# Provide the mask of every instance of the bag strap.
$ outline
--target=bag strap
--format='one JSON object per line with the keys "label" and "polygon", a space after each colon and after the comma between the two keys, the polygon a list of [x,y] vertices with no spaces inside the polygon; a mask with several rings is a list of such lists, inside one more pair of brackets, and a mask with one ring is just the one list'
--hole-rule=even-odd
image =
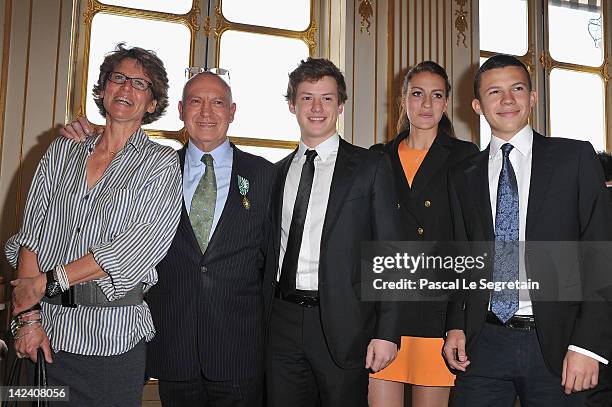
{"label": "bag strap", "polygon": [[[16,356],[13,361],[6,385],[11,387],[18,386],[21,374],[21,371],[23,363],[23,359]],[[16,402],[11,402],[5,399],[2,403],[2,407],[7,407],[16,406]]]}
{"label": "bag strap", "polygon": [[[41,387],[47,387],[47,377],[45,356],[43,351],[40,347],[37,352],[37,360],[35,368],[34,386]],[[25,359],[15,357],[14,361],[13,361],[6,385],[8,386],[15,387],[19,386],[22,367]],[[40,407],[49,407],[49,402],[45,399],[40,399],[33,402],[31,406]],[[3,400],[1,407],[10,407],[17,406],[17,402],[13,401]]]}
{"label": "bag strap", "polygon": [[[47,387],[47,377],[45,356],[42,348],[38,348],[37,353],[37,358],[35,374],[35,381],[34,385],[38,387]],[[38,407],[49,407],[49,402],[45,399],[39,399],[33,402],[33,406]]]}

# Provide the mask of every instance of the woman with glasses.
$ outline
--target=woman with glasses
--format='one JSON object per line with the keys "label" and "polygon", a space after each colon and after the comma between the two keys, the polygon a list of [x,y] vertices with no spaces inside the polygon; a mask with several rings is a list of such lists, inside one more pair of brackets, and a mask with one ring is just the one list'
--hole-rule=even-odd
{"label": "woman with glasses", "polygon": [[[446,114],[448,99],[451,88],[446,71],[433,61],[425,61],[418,64],[408,71],[402,86],[400,116],[397,124],[398,136],[384,145],[376,145],[371,148],[386,152],[391,158],[397,190],[400,197],[406,229],[405,240],[446,242],[452,240],[452,226],[447,186],[447,175],[450,167],[478,151],[474,144],[459,140],[455,136],[452,124]],[[404,383],[412,384],[412,407],[442,407],[448,405],[450,387],[454,382],[454,377],[447,368],[442,357],[446,302],[423,301],[406,303],[405,319],[402,327],[403,335],[400,350],[395,361],[382,371],[370,376],[369,399],[371,407],[404,407]]]}
{"label": "woman with glasses", "polygon": [[170,148],[151,142],[140,126],[158,120],[168,105],[168,79],[162,62],[152,51],[120,45],[103,60],[97,82],[93,88],[94,99],[106,121],[103,133],[86,139],[84,143],[77,143],[65,138],[58,138],[52,143],[39,164],[28,195],[21,230],[6,243],[6,257],[17,270],[13,293],[14,319],[12,325],[17,356],[36,360],[38,347],[42,349],[46,360],[49,386],[69,386],[69,402],[65,406],[140,406],[145,368],[145,342],[151,340],[155,332],[149,310],[143,299],[143,292],[157,282],[155,267],[168,250],[179,220],[181,204],[181,178],[177,154]]}

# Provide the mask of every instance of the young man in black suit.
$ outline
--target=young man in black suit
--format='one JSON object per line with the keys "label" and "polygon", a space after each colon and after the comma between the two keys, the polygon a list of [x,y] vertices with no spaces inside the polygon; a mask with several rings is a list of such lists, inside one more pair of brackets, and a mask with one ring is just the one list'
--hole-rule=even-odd
{"label": "young man in black suit", "polygon": [[342,113],[347,96],[344,76],[329,60],[309,58],[290,74],[287,96],[290,111],[295,115],[300,126],[301,138],[297,150],[276,165],[279,173],[274,192],[271,237],[264,286],[267,309],[271,316],[266,361],[268,407],[331,406],[367,406],[368,371],[378,371],[394,360],[399,342],[396,304],[392,302],[361,302],[360,246],[362,241],[383,240],[397,240],[399,236],[397,201],[393,189],[389,162],[385,155],[354,146],[341,139],[336,129],[337,118]]}
{"label": "young man in black suit", "polygon": [[[558,241],[573,242],[610,240],[609,207],[601,169],[591,145],[587,142],[545,137],[532,130],[528,123],[530,112],[537,99],[526,67],[516,57],[497,55],[484,62],[475,78],[473,109],[485,116],[492,130],[492,139],[488,148],[460,165],[451,175],[451,195],[454,224],[458,240],[495,242],[498,247],[532,241]],[[499,293],[485,290],[466,290],[458,292],[449,304],[447,320],[448,333],[443,353],[451,367],[458,370],[453,404],[460,406],[513,406],[517,394],[525,406],[582,406],[587,389],[597,385],[599,363],[608,364],[612,340],[610,308],[605,302],[541,300],[537,291],[530,289],[528,298],[519,298],[518,290]],[[490,281],[550,281],[550,275],[555,272],[554,265],[542,260],[541,254],[528,248],[524,257],[526,274],[519,276],[519,255],[514,251],[501,255],[497,252],[485,277]],[[596,277],[588,268],[583,268],[573,280],[587,282]]]}
{"label": "young man in black suit", "polygon": [[[600,366],[600,369],[597,387],[591,391],[584,406],[587,407],[608,407],[612,406],[612,366],[609,364],[604,366]],[[612,156],[605,152],[599,152],[597,155],[604,172],[604,179],[605,179],[610,201],[610,207],[612,212]]]}

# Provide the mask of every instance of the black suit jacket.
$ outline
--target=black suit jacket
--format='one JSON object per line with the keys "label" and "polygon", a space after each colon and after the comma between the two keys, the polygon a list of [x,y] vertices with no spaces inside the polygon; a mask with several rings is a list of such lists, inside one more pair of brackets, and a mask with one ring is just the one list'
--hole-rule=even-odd
{"label": "black suit jacket", "polygon": [[[390,157],[395,185],[401,204],[400,214],[403,235],[401,240],[412,241],[437,241],[446,242],[452,240],[453,235],[448,187],[448,169],[478,152],[478,148],[472,143],[450,137],[443,132],[439,132],[415,175],[412,185],[408,184],[398,153],[399,146],[408,136],[410,132],[404,131],[386,144],[376,144],[371,149],[385,152]],[[439,301],[424,301],[420,302],[410,301],[403,304],[401,335],[425,337],[443,337],[445,330],[445,318],[447,303]],[[417,233],[420,227],[423,233]]]}
{"label": "black suit jacket", "polygon": [[[532,165],[525,233],[527,244],[525,259],[527,277],[534,281],[559,282],[554,280],[555,268],[554,259],[548,258],[539,250],[530,251],[529,241],[554,241],[565,242],[610,240],[610,216],[607,192],[604,185],[602,170],[590,143],[560,138],[548,138],[534,132],[532,152]],[[612,340],[612,317],[609,307],[603,302],[566,301],[562,302],[538,300],[539,292],[530,291],[537,328],[537,333],[546,364],[552,372],[560,374],[564,357],[569,344],[584,348],[609,360]],[[494,229],[489,198],[488,171],[489,147],[482,152],[461,164],[451,175],[451,196],[456,237],[460,240],[475,241],[494,241]],[[468,357],[477,345],[477,339],[485,321],[489,299],[489,292],[484,290],[466,290],[458,292],[449,304],[447,319],[447,329],[462,329],[466,332]],[[609,278],[592,273],[588,266],[583,268],[573,276],[576,283],[580,279],[584,284],[596,278]],[[492,279],[492,267],[487,267],[484,275],[472,277]]]}
{"label": "black suit jacket", "polygon": [[[398,330],[398,308],[395,302],[367,302],[361,300],[360,246],[362,241],[387,240],[399,240],[400,234],[398,226],[400,222],[396,196],[391,179],[389,161],[384,154],[360,148],[341,139],[332,180],[320,245],[319,272],[319,294],[322,325],[330,352],[336,363],[343,368],[358,368],[364,365],[367,346],[372,338],[389,340],[399,345],[400,337]],[[279,265],[280,233],[285,180],[295,151],[277,164],[279,174],[274,190],[270,251],[266,264],[266,275],[264,286],[267,314],[269,316]]]}
{"label": "black suit jacket", "polygon": [[[208,380],[231,380],[253,377],[261,373],[263,366],[263,342],[264,328],[262,286],[264,255],[269,227],[268,216],[271,188],[274,177],[274,166],[263,158],[243,152],[232,145],[233,155],[231,182],[224,209],[204,254],[200,250],[184,204],[177,233],[167,255],[157,267],[159,281],[146,295],[157,333],[147,347],[147,375],[164,380],[185,380],[200,377],[200,370]],[[238,174],[247,179],[250,185],[247,195],[250,205],[249,209],[244,207],[237,183]],[[179,152],[182,170],[184,164],[186,147]]]}

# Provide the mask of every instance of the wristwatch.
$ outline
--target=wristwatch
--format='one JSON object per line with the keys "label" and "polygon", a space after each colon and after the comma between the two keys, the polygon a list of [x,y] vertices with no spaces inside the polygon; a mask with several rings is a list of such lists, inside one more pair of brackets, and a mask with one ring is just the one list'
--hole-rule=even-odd
{"label": "wristwatch", "polygon": [[56,280],[54,270],[52,270],[45,273],[47,278],[47,280],[45,292],[45,296],[49,297],[50,298],[62,293],[62,291],[60,283]]}

